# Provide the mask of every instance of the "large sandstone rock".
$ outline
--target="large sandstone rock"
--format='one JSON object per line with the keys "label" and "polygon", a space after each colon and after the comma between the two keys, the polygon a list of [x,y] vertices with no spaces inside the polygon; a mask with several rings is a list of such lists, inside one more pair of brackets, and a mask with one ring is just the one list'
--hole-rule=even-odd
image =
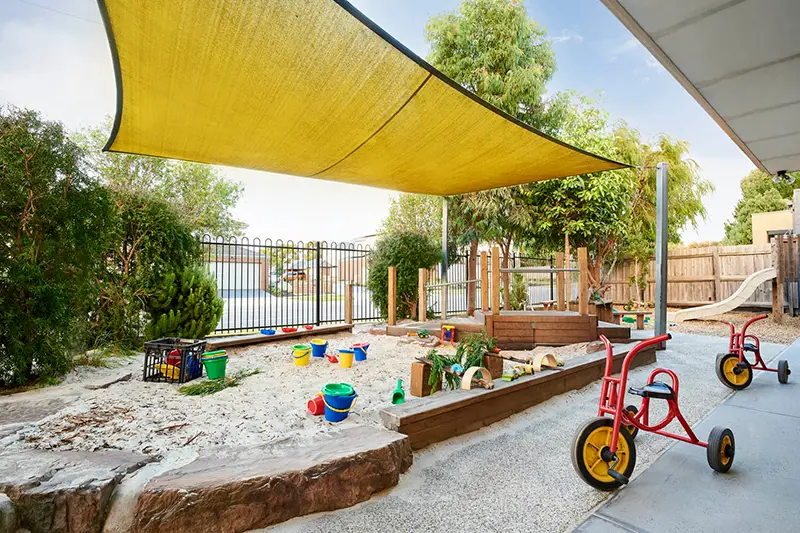
{"label": "large sandstone rock", "polygon": [[34,450],[20,450],[0,454],[0,492],[6,493],[16,506],[17,516],[21,525],[34,533],[99,533],[102,529],[107,503],[116,486],[124,475],[137,469],[151,459],[145,457],[118,451],[86,452],[54,452]]}
{"label": "large sandstone rock", "polygon": [[16,533],[18,525],[15,506],[8,496],[0,492],[0,533]]}
{"label": "large sandstone rock", "polygon": [[369,427],[353,427],[332,435],[321,436],[314,443],[299,447],[288,442],[228,450],[225,456],[217,456],[212,452],[183,467],[156,478],[147,485],[138,499],[133,530],[139,533],[231,533],[269,526],[297,516],[347,507],[369,499],[371,495],[397,484],[400,474],[409,468],[412,462],[412,451],[405,435]]}

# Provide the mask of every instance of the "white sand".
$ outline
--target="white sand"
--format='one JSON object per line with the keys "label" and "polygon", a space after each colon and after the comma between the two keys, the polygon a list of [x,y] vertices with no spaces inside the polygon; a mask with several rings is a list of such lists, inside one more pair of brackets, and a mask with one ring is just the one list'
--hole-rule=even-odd
{"label": "white sand", "polygon": [[[181,448],[248,445],[288,438],[306,439],[320,432],[335,431],[353,424],[381,425],[379,411],[389,405],[398,379],[402,379],[407,402],[419,400],[409,394],[411,364],[415,357],[426,355],[430,348],[404,342],[402,338],[370,335],[365,332],[351,334],[339,334],[328,337],[330,354],[357,342],[370,342],[367,361],[354,363],[351,369],[345,369],[324,359],[313,358],[307,367],[295,367],[290,348],[300,340],[267,343],[229,351],[228,376],[240,370],[260,369],[262,373],[244,379],[239,387],[230,388],[209,396],[192,397],[179,394],[177,384],[142,382],[140,357],[126,368],[134,373],[132,380],[115,384],[108,388],[82,393],[80,398],[54,415],[24,428],[20,434],[25,438],[14,445],[58,450],[115,448],[149,454],[162,454]],[[337,424],[327,423],[323,416],[313,416],[307,411],[306,404],[325,384],[340,382],[350,383],[359,395],[356,407],[345,422]],[[556,350],[560,359],[568,359],[571,351],[582,345]],[[95,377],[96,373],[79,371],[77,376]],[[74,385],[81,380],[73,374],[67,382]],[[437,350],[454,353],[454,347],[444,346]],[[531,352],[511,352],[522,358]]]}

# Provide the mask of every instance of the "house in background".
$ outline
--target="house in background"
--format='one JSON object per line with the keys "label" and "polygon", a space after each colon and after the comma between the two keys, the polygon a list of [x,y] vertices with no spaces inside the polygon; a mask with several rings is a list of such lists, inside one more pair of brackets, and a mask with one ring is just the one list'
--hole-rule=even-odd
{"label": "house in background", "polygon": [[258,248],[241,245],[220,244],[207,247],[204,251],[206,267],[215,279],[218,287],[223,287],[228,291],[248,291],[257,290],[266,291],[268,287],[269,267],[267,259]]}
{"label": "house in background", "polygon": [[[292,284],[292,295],[316,294],[317,280],[317,259],[310,260],[297,260],[290,263],[284,268],[283,275],[283,280]],[[319,266],[319,281],[322,294],[330,294],[334,293],[333,286],[334,271],[337,267],[329,263],[323,259]]]}
{"label": "house in background", "polygon": [[793,195],[793,201],[787,210],[769,212],[753,213],[751,217],[752,225],[752,244],[767,244],[772,237],[785,235],[800,234],[800,210],[794,206],[800,207],[800,189],[795,189]]}

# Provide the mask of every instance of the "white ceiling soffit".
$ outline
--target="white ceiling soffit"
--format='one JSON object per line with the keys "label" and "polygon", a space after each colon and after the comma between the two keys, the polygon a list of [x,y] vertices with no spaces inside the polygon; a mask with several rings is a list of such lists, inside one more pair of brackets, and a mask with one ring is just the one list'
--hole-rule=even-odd
{"label": "white ceiling soffit", "polygon": [[800,170],[800,0],[601,0],[609,9],[687,90],[758,167],[769,173]]}

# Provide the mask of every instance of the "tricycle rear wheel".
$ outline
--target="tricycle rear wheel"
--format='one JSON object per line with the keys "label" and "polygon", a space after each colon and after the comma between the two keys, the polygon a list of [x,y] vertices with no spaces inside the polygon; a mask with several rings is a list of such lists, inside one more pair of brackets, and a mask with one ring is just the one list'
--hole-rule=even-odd
{"label": "tricycle rear wheel", "polygon": [[[612,491],[623,484],[607,473],[612,462],[608,456],[613,430],[613,420],[605,417],[597,417],[588,421],[577,430],[572,442],[571,455],[573,466],[576,472],[586,483],[595,488],[606,491]],[[621,473],[626,479],[630,477],[635,467],[636,455],[635,445],[633,439],[627,430],[620,430],[616,453],[619,460],[617,467],[617,472]]]}
{"label": "tricycle rear wheel", "polygon": [[777,368],[777,374],[778,380],[780,384],[784,384],[788,383],[788,379],[790,374],[790,371],[788,366],[788,362],[785,360],[779,360]]}

